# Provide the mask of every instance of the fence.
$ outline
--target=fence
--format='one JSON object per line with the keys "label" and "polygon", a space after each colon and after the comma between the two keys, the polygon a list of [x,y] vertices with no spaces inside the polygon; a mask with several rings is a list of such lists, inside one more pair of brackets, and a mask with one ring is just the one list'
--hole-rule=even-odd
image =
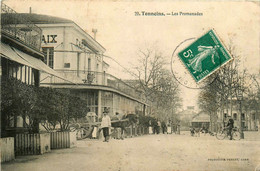
{"label": "fence", "polygon": [[39,50],[41,46],[41,40],[42,30],[36,25],[32,23],[30,18],[30,14],[24,15],[26,14],[20,14],[15,11],[6,5],[2,2],[1,3],[1,29],[2,33],[5,33],[19,41],[21,41],[27,45],[35,49]]}
{"label": "fence", "polygon": [[14,146],[15,150],[15,154],[16,156],[23,155],[29,155],[42,154],[50,151],[50,136],[47,132],[46,134],[17,134],[15,137],[15,144]]}
{"label": "fence", "polygon": [[50,135],[50,141],[51,143],[50,142],[51,149],[69,148],[70,148],[70,132],[51,132]]}
{"label": "fence", "polygon": [[[56,70],[62,77],[66,78],[71,81],[80,84],[93,85],[98,86],[96,85],[110,87],[120,91],[128,95],[132,96],[141,100],[144,100],[145,98],[143,93],[130,85],[130,83],[127,83],[116,77],[110,74],[102,72],[91,71],[77,70],[67,70],[59,69],[61,70]],[[49,84],[49,83],[53,84],[66,83],[66,81],[56,77],[51,77],[49,81],[49,79],[43,80],[42,79],[41,84]]]}
{"label": "fence", "polygon": [[14,151],[14,139],[13,137],[9,137],[7,138],[0,138],[0,145],[1,149],[0,147],[1,153],[0,151],[1,155],[1,162],[5,162],[13,160],[15,158]]}

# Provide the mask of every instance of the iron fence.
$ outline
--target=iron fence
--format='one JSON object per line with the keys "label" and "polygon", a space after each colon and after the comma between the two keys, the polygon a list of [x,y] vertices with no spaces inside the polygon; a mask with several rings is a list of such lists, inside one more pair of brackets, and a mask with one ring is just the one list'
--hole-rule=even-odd
{"label": "iron fence", "polygon": [[[133,87],[122,80],[110,74],[103,72],[90,71],[78,70],[54,70],[59,73],[62,77],[72,81],[72,82],[80,84],[105,86],[113,88],[133,97],[143,100],[144,100],[144,96],[142,92],[137,90]],[[41,83],[49,83],[54,84],[65,83],[67,82],[63,80],[55,77],[50,78],[52,79],[47,79],[42,81]]]}
{"label": "iron fence", "polygon": [[30,47],[31,47],[37,50],[40,50],[41,45],[41,41],[42,31],[38,26],[32,23],[31,22],[30,14],[20,14],[15,11],[6,5],[2,2],[1,3],[1,32],[10,36],[23,43]]}

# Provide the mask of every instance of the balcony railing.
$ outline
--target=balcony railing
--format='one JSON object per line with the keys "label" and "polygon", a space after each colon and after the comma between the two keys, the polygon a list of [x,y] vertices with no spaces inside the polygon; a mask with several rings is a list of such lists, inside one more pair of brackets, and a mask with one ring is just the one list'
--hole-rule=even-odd
{"label": "balcony railing", "polygon": [[[54,70],[57,72],[63,77],[75,83],[82,84],[90,85],[105,86],[113,88],[122,92],[130,96],[137,98],[137,99],[144,100],[144,97],[141,91],[138,91],[133,87],[129,85],[123,81],[110,74],[108,74],[104,72],[84,71],[80,70]],[[68,83],[67,82],[56,77],[52,77],[51,79],[44,79],[44,75],[42,73],[42,79],[41,83],[59,84],[66,83]]]}
{"label": "balcony railing", "polygon": [[40,50],[41,44],[41,39],[42,31],[39,27],[34,24],[30,22],[29,14],[26,15],[22,15],[18,13],[6,5],[2,2],[1,3],[1,32],[6,34],[12,37],[28,46],[33,48],[37,50]]}

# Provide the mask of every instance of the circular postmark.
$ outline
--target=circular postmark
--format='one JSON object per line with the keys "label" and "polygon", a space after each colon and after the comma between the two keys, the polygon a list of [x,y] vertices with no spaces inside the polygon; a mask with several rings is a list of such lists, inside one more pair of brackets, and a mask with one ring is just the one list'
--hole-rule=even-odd
{"label": "circular postmark", "polygon": [[171,70],[174,77],[177,81],[181,85],[191,89],[202,89],[214,82],[214,81],[216,78],[217,77],[213,74],[208,77],[200,82],[196,82],[190,73],[190,72],[187,68],[182,62],[178,56],[178,53],[183,49],[193,42],[196,39],[194,38],[190,38],[188,39],[187,39],[178,44],[174,50],[171,59]]}

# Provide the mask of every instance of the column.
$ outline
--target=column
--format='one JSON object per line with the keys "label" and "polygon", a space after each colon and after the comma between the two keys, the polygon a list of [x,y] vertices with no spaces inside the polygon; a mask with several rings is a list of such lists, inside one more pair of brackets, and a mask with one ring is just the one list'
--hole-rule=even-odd
{"label": "column", "polygon": [[102,107],[101,104],[102,106],[101,99],[101,92],[102,94],[101,90],[98,90],[98,117],[100,118],[102,115],[101,116],[102,112]]}

